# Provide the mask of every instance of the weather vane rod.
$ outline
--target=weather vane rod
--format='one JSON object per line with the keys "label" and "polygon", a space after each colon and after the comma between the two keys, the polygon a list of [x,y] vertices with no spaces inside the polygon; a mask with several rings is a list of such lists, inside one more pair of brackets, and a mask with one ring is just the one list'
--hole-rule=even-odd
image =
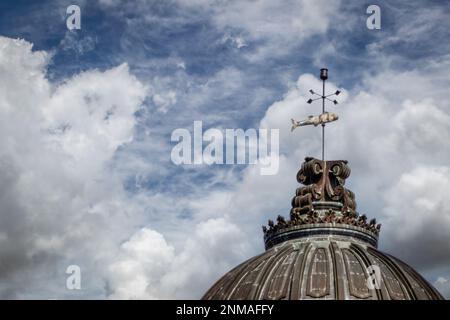
{"label": "weather vane rod", "polygon": [[292,123],[291,131],[300,126],[312,125],[316,126],[320,124],[322,127],[322,161],[324,161],[325,149],[325,127],[326,123],[331,122],[338,120],[338,116],[334,113],[325,111],[325,100],[328,100],[332,102],[336,105],[339,102],[336,100],[331,100],[330,97],[339,95],[341,92],[338,90],[331,94],[325,95],[325,82],[328,78],[328,69],[322,68],[320,71],[320,78],[322,81],[322,96],[311,89],[309,92],[313,95],[319,96],[317,98],[308,100],[307,103],[310,104],[314,101],[322,99],[322,114],[317,116],[310,115],[306,120],[302,121],[296,121],[293,119],[291,119]]}

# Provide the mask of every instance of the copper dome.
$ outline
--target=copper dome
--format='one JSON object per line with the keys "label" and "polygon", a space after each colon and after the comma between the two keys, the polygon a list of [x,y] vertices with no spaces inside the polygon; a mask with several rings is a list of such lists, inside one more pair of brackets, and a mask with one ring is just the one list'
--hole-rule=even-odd
{"label": "copper dome", "polygon": [[346,161],[322,161],[307,157],[297,175],[297,180],[306,186],[298,188],[292,202],[292,207],[289,221],[279,216],[276,223],[269,220],[269,228],[263,227],[266,250],[263,254],[249,259],[226,274],[207,291],[202,299],[285,299],[289,300],[308,299],[352,299],[405,300],[444,299],[437,290],[407,264],[392,256],[377,250],[378,235],[380,227],[373,218],[368,223],[366,216],[356,213],[356,204],[353,193],[344,187],[345,180],[351,173]]}

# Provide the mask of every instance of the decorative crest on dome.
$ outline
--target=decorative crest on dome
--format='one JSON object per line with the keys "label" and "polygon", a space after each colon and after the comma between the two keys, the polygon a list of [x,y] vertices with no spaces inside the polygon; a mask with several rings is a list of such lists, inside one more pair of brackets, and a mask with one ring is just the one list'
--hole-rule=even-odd
{"label": "decorative crest on dome", "polygon": [[329,201],[342,203],[342,212],[347,212],[354,213],[356,208],[355,198],[354,193],[344,187],[345,179],[349,177],[351,171],[347,164],[347,160],[322,161],[309,157],[307,157],[301,167],[297,174],[297,181],[306,186],[296,189],[296,195],[292,201],[292,208],[291,213],[299,213],[297,214],[307,213],[312,210],[312,202],[325,202]]}
{"label": "decorative crest on dome", "polygon": [[341,94],[339,90],[331,94],[326,95],[325,82],[328,78],[328,69],[324,68],[320,71],[320,78],[323,82],[321,95],[310,89],[310,93],[319,97],[306,102],[311,103],[316,100],[322,99],[322,115],[312,116],[303,121],[296,121],[292,118],[292,132],[296,127],[309,125],[322,126],[322,161],[308,156],[297,174],[297,181],[304,185],[296,189],[296,193],[292,201],[292,207],[289,220],[279,215],[276,221],[268,220],[268,227],[263,226],[266,248],[288,239],[321,234],[347,236],[361,238],[376,246],[378,235],[381,225],[377,223],[375,219],[368,221],[366,215],[359,215],[356,210],[355,194],[345,187],[345,181],[350,175],[351,171],[346,160],[340,160],[324,161],[325,133],[325,124],[339,119],[337,115],[325,111],[325,101],[329,100],[336,105],[338,101],[329,99],[332,96]]}
{"label": "decorative crest on dome", "polygon": [[266,237],[272,234],[293,226],[322,223],[337,224],[341,224],[359,227],[378,235],[381,225],[377,223],[375,218],[368,221],[366,215],[359,215],[356,211],[356,203],[354,193],[345,187],[345,181],[350,175],[351,171],[345,160],[322,161],[311,157],[307,157],[301,167],[297,174],[297,181],[304,185],[296,189],[296,194],[292,200],[292,208],[290,212],[290,221],[279,215],[275,224],[271,219],[268,223],[268,227],[262,226]]}

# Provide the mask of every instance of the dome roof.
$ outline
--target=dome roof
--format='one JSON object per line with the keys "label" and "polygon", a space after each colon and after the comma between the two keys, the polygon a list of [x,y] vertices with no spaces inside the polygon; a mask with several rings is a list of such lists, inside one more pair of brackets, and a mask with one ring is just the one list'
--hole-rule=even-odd
{"label": "dome roof", "polygon": [[[291,300],[306,299],[360,299],[393,300],[442,299],[440,295],[431,285],[409,266],[397,259],[379,251],[373,247],[357,240],[351,240],[345,237],[337,236],[325,237],[315,236],[311,238],[289,240],[268,249],[265,253],[250,259],[233,269],[224,276],[204,295],[203,299],[248,299],[252,300],[281,299]],[[377,288],[369,289],[367,282],[371,265],[379,266],[381,273],[381,279]]]}
{"label": "dome roof", "polygon": [[226,274],[207,291],[202,299],[285,299],[289,300],[308,299],[356,299],[401,300],[443,299],[439,292],[407,264],[392,256],[377,250],[378,235],[380,227],[374,218],[368,222],[366,216],[356,212],[356,204],[353,192],[344,187],[345,180],[351,173],[346,161],[322,161],[307,157],[297,175],[297,180],[306,186],[298,188],[292,202],[292,207],[289,221],[279,215],[275,223],[269,220],[268,227],[263,227],[266,250],[263,254],[249,259]]}

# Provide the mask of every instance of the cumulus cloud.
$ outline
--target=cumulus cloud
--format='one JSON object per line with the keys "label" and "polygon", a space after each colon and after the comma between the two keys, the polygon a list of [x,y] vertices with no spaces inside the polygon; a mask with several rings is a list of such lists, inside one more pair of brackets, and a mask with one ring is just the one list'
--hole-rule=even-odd
{"label": "cumulus cloud", "polygon": [[[0,234],[0,254],[2,261],[0,268],[0,291],[3,298],[38,297],[42,298],[99,297],[124,298],[128,299],[198,297],[224,269],[246,258],[250,251],[241,228],[222,216],[204,216],[181,225],[185,230],[177,229],[183,206],[195,209],[196,195],[175,203],[169,195],[145,193],[129,194],[123,188],[122,172],[113,171],[116,151],[132,141],[137,120],[135,116],[148,93],[146,87],[131,74],[126,64],[103,71],[91,70],[78,74],[56,86],[50,83],[45,76],[50,57],[43,51],[32,51],[32,45],[26,41],[0,38],[1,101],[0,176],[1,199]],[[82,292],[71,292],[65,289],[65,269],[72,264],[80,265],[82,273]],[[163,217],[163,213],[170,215],[164,222],[168,236],[175,246],[162,233],[150,228],[148,211],[156,211],[154,217]],[[45,284],[45,291],[36,291]],[[176,230],[167,232],[173,226]]]}
{"label": "cumulus cloud", "polygon": [[[106,259],[114,247],[113,238],[120,219],[122,231],[131,226],[128,220],[122,219],[130,208],[120,182],[115,175],[107,170],[108,164],[117,148],[133,138],[134,114],[139,108],[146,94],[145,87],[130,74],[126,64],[103,72],[94,70],[80,74],[55,87],[46,79],[46,68],[50,57],[43,51],[32,51],[32,45],[24,40],[15,40],[1,37],[0,42],[0,68],[2,72],[0,89],[1,137],[0,169],[2,194],[0,224],[2,264],[0,268],[2,293],[13,292],[18,295],[33,295],[26,287],[35,285],[34,281],[48,280],[51,288],[64,285],[63,275],[69,261],[80,264],[82,268],[89,269],[95,264],[95,259]],[[32,278],[28,284],[14,281],[19,277]],[[39,277],[34,278],[33,273],[39,273]]]}
{"label": "cumulus cloud", "polygon": [[385,195],[386,206],[384,210],[386,217],[386,228],[391,247],[402,247],[402,256],[413,264],[425,268],[437,268],[450,264],[450,258],[447,252],[450,252],[448,231],[450,227],[450,209],[447,199],[447,192],[450,187],[450,168],[446,166],[419,165],[410,172],[405,172],[400,175],[399,181],[386,191]]}
{"label": "cumulus cloud", "polygon": [[[236,262],[245,258],[248,250],[244,235],[240,229],[223,218],[209,219],[197,225],[187,238],[185,244],[180,252],[176,253],[174,248],[166,242],[161,234],[146,228],[139,230],[126,242],[122,245],[119,259],[110,266],[109,286],[111,293],[110,298],[123,299],[152,299],[163,298],[168,299],[200,297],[211,283],[211,279],[219,278],[221,270],[228,267],[230,261]],[[235,244],[230,246],[230,242]]]}
{"label": "cumulus cloud", "polygon": [[111,298],[122,299],[138,298],[143,299],[154,299],[160,297],[161,288],[160,279],[165,274],[167,269],[173,261],[174,257],[174,248],[167,244],[167,243],[161,234],[150,229],[144,228],[135,233],[130,239],[121,246],[121,258],[110,266],[111,278],[110,287],[112,291]]}

